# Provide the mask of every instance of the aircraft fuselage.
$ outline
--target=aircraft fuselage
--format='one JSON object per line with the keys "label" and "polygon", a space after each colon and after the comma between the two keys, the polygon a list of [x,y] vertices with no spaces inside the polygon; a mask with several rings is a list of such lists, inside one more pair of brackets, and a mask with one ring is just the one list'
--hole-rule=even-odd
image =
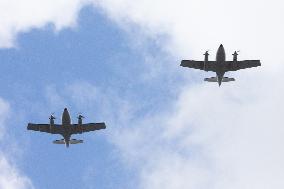
{"label": "aircraft fuselage", "polygon": [[222,80],[225,73],[225,66],[226,56],[224,48],[222,44],[221,44],[218,49],[217,51],[216,58],[217,68],[216,73],[218,81],[219,87],[221,84]]}
{"label": "aircraft fuselage", "polygon": [[71,118],[69,113],[67,109],[68,108],[65,108],[62,115],[62,126],[64,130],[64,133],[62,135],[64,138],[65,143],[66,147],[70,147],[69,146],[71,135]]}

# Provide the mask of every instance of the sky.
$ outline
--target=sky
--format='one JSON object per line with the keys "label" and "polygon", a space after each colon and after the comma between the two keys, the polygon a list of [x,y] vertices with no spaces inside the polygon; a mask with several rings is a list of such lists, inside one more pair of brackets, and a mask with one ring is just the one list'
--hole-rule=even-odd
{"label": "sky", "polygon": [[[0,79],[0,189],[53,189],[62,188],[107,189],[201,189],[210,188],[217,189],[233,188],[283,189],[284,185],[284,161],[282,115],[284,90],[282,73],[284,60],[282,50],[284,28],[281,24],[283,16],[283,2],[276,0],[269,1],[243,0],[236,1],[226,0],[171,1],[159,0],[132,1],[128,0],[59,0],[55,1],[47,0],[0,1],[0,59],[2,72]],[[203,53],[208,49],[210,54],[209,59],[214,60],[217,47],[223,43],[228,59],[232,59],[231,54],[236,50],[240,50],[239,59],[260,59],[263,66],[226,74],[237,79],[235,82],[225,83],[219,88],[217,84],[203,82],[203,78],[214,76],[213,73],[187,69],[179,66],[181,59],[203,59]],[[26,131],[27,122],[47,123],[49,115],[54,112],[58,123],[65,106],[69,109],[73,122],[77,122],[76,117],[80,111],[86,117],[85,122],[105,122],[108,129],[72,136],[84,140],[84,144],[72,145],[67,150],[64,146],[51,144],[61,136]]]}

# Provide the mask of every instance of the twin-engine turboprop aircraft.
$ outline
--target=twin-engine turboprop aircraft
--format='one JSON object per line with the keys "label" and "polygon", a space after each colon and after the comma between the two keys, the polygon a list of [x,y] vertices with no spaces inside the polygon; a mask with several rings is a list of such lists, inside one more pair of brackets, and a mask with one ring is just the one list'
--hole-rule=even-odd
{"label": "twin-engine turboprop aircraft", "polygon": [[27,127],[28,130],[31,130],[43,132],[54,134],[59,134],[63,136],[63,139],[53,141],[54,144],[65,144],[67,148],[68,146],[69,148],[69,144],[76,144],[83,143],[83,140],[71,139],[70,139],[72,134],[82,134],[82,133],[96,130],[105,129],[106,127],[105,123],[89,123],[83,124],[82,122],[83,116],[81,115],[78,116],[78,124],[72,124],[71,121],[70,115],[67,109],[68,108],[65,108],[62,115],[62,124],[55,124],[53,119],[57,119],[52,115],[50,117],[50,123],[48,124],[37,124],[29,123]]}
{"label": "twin-engine turboprop aircraft", "polygon": [[238,54],[237,51],[234,52],[233,57],[233,61],[226,61],[225,52],[223,45],[221,44],[218,49],[216,56],[216,61],[208,61],[208,58],[209,54],[207,50],[205,53],[205,60],[203,61],[186,60],[182,60],[180,66],[186,67],[203,70],[206,71],[211,71],[216,72],[216,77],[206,78],[205,77],[204,81],[213,82],[218,82],[219,86],[220,86],[222,82],[226,82],[235,81],[235,79],[234,78],[224,77],[225,72],[232,71],[236,71],[240,69],[244,69],[254,67],[261,66],[260,60],[248,60],[238,61],[237,58]]}

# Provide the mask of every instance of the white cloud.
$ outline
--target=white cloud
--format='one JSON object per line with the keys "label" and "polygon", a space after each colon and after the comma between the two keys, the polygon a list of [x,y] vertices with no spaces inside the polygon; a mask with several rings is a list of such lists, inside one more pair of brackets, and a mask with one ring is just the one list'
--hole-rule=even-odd
{"label": "white cloud", "polygon": [[[284,164],[284,151],[282,147],[284,130],[281,123],[283,111],[276,107],[283,107],[282,99],[284,88],[281,81],[274,81],[270,73],[257,78],[251,76],[246,79],[260,81],[258,89],[250,85],[250,90],[242,90],[248,84],[244,78],[229,86],[223,86],[220,90],[216,85],[185,86],[178,100],[173,106],[159,114],[152,117],[145,117],[130,123],[136,127],[120,129],[119,133],[113,140],[121,151],[126,164],[137,167],[140,172],[140,188],[147,189],[170,189],[174,188],[183,189],[224,188],[257,188],[262,189],[273,188],[280,189],[284,187],[284,182],[282,177]],[[272,81],[275,87],[267,93]],[[208,91],[212,91],[209,95]]]}
{"label": "white cloud", "polygon": [[9,111],[10,108],[8,103],[2,99],[0,97],[0,142],[3,139],[5,131],[5,122],[8,117]]}
{"label": "white cloud", "polygon": [[0,0],[0,47],[10,47],[14,46],[16,35],[22,32],[26,32],[32,29],[37,28],[41,28],[49,24],[54,24],[57,31],[63,28],[73,26],[76,24],[76,20],[78,13],[82,6],[86,5],[88,2],[88,0],[71,0],[73,1],[65,0],[43,0],[39,1],[35,0],[21,0],[23,1],[11,0],[8,1],[4,0]]}
{"label": "white cloud", "polygon": [[3,154],[1,155],[0,153],[0,188],[7,189],[30,189],[34,188],[29,178],[19,173],[19,170],[9,162],[7,160]]}
{"label": "white cloud", "polygon": [[32,189],[33,187],[31,180],[26,176],[21,173],[20,172],[16,165],[14,154],[15,149],[9,149],[12,148],[16,148],[13,143],[14,143],[13,139],[10,138],[12,138],[7,131],[7,119],[9,118],[10,114],[10,104],[1,98],[0,99],[0,144],[1,142],[0,149],[0,188],[7,189]]}

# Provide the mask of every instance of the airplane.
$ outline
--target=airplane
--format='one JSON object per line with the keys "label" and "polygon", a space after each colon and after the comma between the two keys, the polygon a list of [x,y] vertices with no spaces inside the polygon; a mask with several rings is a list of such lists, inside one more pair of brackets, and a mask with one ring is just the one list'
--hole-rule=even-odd
{"label": "airplane", "polygon": [[52,113],[50,117],[49,116],[50,123],[48,124],[40,124],[28,123],[27,130],[30,130],[44,132],[54,134],[59,134],[63,136],[63,139],[53,141],[54,144],[64,144],[68,148],[70,143],[71,144],[76,144],[83,143],[83,140],[71,139],[70,139],[72,134],[82,134],[82,133],[96,130],[105,129],[106,127],[105,123],[104,122],[100,123],[89,123],[83,124],[81,120],[85,117],[80,114],[78,116],[78,124],[72,124],[71,121],[70,115],[67,109],[68,108],[65,108],[62,115],[62,124],[55,124],[54,121],[56,119]]}
{"label": "airplane", "polygon": [[226,57],[224,48],[222,44],[221,44],[217,50],[216,59],[215,61],[208,61],[208,58],[209,54],[207,50],[204,55],[205,57],[204,61],[184,60],[182,60],[180,66],[185,67],[203,70],[208,72],[209,71],[216,72],[216,77],[206,78],[205,77],[204,81],[211,82],[218,82],[219,86],[223,83],[221,82],[226,82],[235,81],[235,79],[234,78],[224,77],[225,72],[232,71],[236,71],[240,69],[244,69],[254,67],[261,66],[260,60],[247,60],[239,61],[237,60],[238,52],[236,51],[234,52],[233,57],[233,61],[226,61]]}

